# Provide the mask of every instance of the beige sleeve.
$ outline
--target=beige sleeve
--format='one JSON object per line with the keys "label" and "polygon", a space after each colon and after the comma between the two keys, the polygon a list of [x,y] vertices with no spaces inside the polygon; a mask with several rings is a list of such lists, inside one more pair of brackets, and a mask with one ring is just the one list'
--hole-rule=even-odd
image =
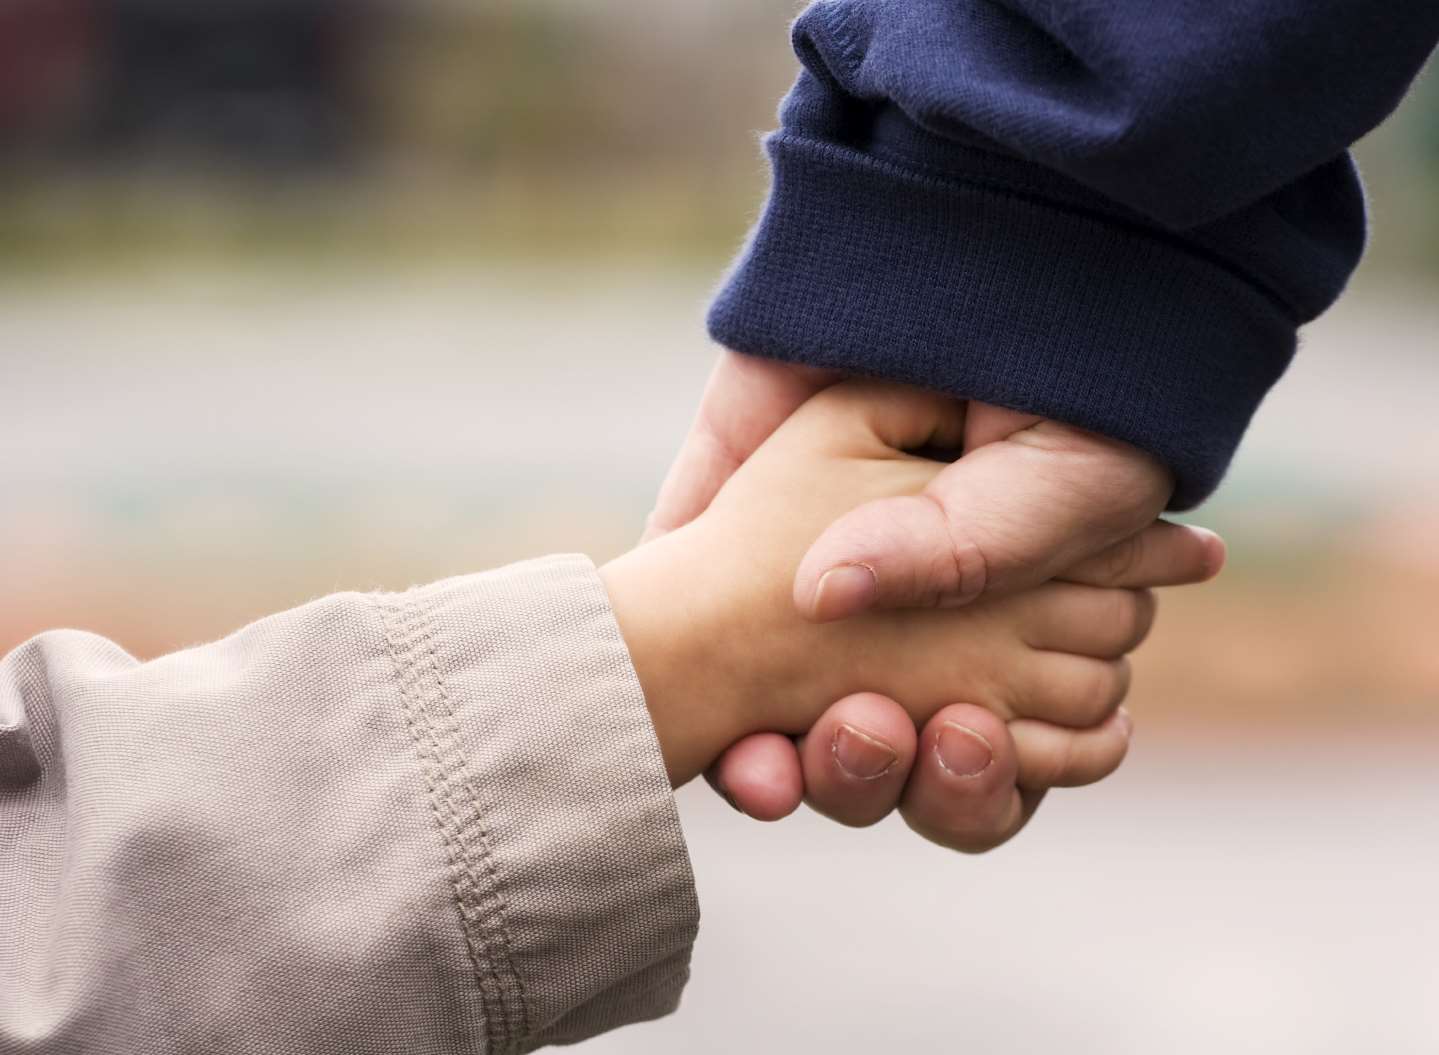
{"label": "beige sleeve", "polygon": [[503,1053],[574,1040],[673,1010],[685,983],[698,917],[693,881],[672,795],[637,680],[597,573],[585,557],[554,557],[393,595],[338,594],[255,624],[222,641],[140,664],[108,640],[69,630],[39,636],[0,661],[0,1052],[11,1053]]}

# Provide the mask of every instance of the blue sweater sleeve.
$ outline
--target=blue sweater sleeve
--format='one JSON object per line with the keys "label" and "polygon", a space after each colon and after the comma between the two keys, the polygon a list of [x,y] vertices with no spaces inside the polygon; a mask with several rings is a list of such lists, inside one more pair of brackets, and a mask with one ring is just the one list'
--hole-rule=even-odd
{"label": "blue sweater sleeve", "polygon": [[1363,251],[1365,222],[1362,188],[1346,148],[1393,110],[1439,37],[1439,2],[1378,4],[1371,0],[818,0],[797,20],[793,40],[804,69],[781,109],[781,128],[766,141],[775,179],[766,210],[710,311],[710,333],[735,350],[900,380],[1056,418],[1133,443],[1159,456],[1177,474],[1176,509],[1196,505],[1217,486],[1254,411],[1293,356],[1297,329],[1336,300]]}

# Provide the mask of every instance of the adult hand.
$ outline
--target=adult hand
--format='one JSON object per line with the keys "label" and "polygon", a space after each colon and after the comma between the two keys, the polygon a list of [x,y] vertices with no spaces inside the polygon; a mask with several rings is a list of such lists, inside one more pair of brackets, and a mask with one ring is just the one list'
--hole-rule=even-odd
{"label": "adult hand", "polygon": [[[1223,562],[1222,547],[1213,535],[1179,527],[1139,534],[1163,510],[1173,485],[1167,471],[1144,452],[1078,429],[996,407],[971,402],[966,421],[966,456],[939,475],[923,496],[870,503],[841,518],[813,545],[796,576],[795,604],[813,619],[842,618],[870,607],[963,604],[987,593],[1025,588],[1065,571],[1065,578],[1102,585],[1143,584],[1159,551],[1182,553],[1191,578],[1207,577]],[[710,773],[710,779],[743,813],[774,820],[796,809],[807,787],[814,807],[846,823],[871,823],[899,804],[911,826],[943,844],[973,851],[1000,844],[1020,829],[1048,787],[1096,781],[1119,765],[1128,737],[1127,717],[1117,717],[1094,730],[1076,731],[1029,721],[1006,726],[980,709],[961,705],[934,717],[917,738],[896,702],[865,693],[837,704],[804,740],[801,752],[788,738],[759,734],[733,746]],[[677,528],[702,512],[735,469],[802,403],[840,375],[725,351],[710,378],[695,422],[663,486],[645,537]]]}
{"label": "adult hand", "polygon": [[643,542],[683,526],[703,513],[725,482],[772,433],[814,394],[842,379],[841,374],[723,350],[705,388],[696,418],[662,485],[653,511],[647,521]]}

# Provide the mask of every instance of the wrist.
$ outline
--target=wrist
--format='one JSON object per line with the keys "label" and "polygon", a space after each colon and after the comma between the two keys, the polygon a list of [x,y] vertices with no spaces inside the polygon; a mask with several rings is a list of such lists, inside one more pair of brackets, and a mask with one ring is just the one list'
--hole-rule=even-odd
{"label": "wrist", "polygon": [[641,686],[672,785],[678,787],[700,774],[731,744],[753,730],[745,715],[745,690],[738,685],[737,664],[725,660],[737,651],[732,646],[732,620],[726,617],[720,569],[693,559],[697,531],[692,524],[623,555],[599,568],[612,608]]}

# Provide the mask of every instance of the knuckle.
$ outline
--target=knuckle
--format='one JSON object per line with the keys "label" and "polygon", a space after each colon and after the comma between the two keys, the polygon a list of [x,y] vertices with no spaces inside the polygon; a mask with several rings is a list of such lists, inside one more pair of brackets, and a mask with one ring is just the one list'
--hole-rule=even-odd
{"label": "knuckle", "polygon": [[1064,776],[1065,786],[1078,787],[1093,784],[1105,779],[1118,770],[1128,753],[1130,739],[1122,734],[1114,733],[1102,737],[1092,744],[1082,765],[1076,765]]}
{"label": "knuckle", "polygon": [[1101,720],[1111,692],[1111,677],[1103,667],[1094,666],[1089,673],[1077,680],[1074,689],[1074,718],[1086,726],[1091,725]]}
{"label": "knuckle", "polygon": [[1128,640],[1137,628],[1139,615],[1137,599],[1131,590],[1115,589],[1109,592],[1106,602],[1108,606],[1107,620],[1120,639]]}
{"label": "knuckle", "polygon": [[1030,750],[1020,748],[1018,763],[1018,784],[1029,789],[1042,789],[1056,786],[1067,764],[1065,748]]}
{"label": "knuckle", "polygon": [[1109,642],[1105,658],[1119,658],[1136,648],[1147,636],[1152,626],[1154,614],[1154,598],[1148,591],[1108,587],[1102,610],[1098,615],[1098,625],[1103,627],[1103,639]]}
{"label": "knuckle", "polygon": [[928,488],[918,497],[926,503],[930,515],[927,530],[933,532],[932,538],[943,539],[943,545],[931,548],[931,559],[923,569],[916,568],[916,596],[935,606],[959,600],[965,602],[985,591],[989,581],[989,563],[985,550],[974,534],[946,503],[942,495]]}
{"label": "knuckle", "polygon": [[1124,701],[1128,694],[1132,679],[1132,668],[1127,658],[1122,658],[1111,664],[1113,671],[1113,687],[1106,711],[1106,717],[1119,707]]}
{"label": "knuckle", "polygon": [[1132,592],[1134,607],[1134,620],[1132,629],[1130,649],[1134,648],[1143,642],[1153,628],[1157,613],[1157,598],[1153,591],[1144,589]]}
{"label": "knuckle", "polygon": [[1115,735],[1110,741],[1112,746],[1096,768],[1089,782],[1095,782],[1108,777],[1118,770],[1128,755],[1131,740],[1126,735]]}
{"label": "knuckle", "polygon": [[1059,736],[1048,752],[1044,753],[1036,774],[1032,781],[1026,781],[1027,785],[1033,788],[1048,788],[1060,785],[1070,773],[1074,760],[1075,734],[1064,733]]}
{"label": "knuckle", "polygon": [[1089,726],[1102,722],[1122,701],[1127,691],[1127,664],[1120,661],[1109,663],[1096,663],[1089,672],[1077,680],[1075,690],[1075,706],[1078,718]]}
{"label": "knuckle", "polygon": [[1120,590],[1115,593],[1113,618],[1117,638],[1121,645],[1122,651],[1127,651],[1135,645],[1142,635],[1144,617],[1140,599],[1133,590]]}
{"label": "knuckle", "polygon": [[1112,547],[1105,556],[1102,565],[1102,575],[1107,582],[1118,584],[1127,581],[1138,572],[1143,563],[1145,543],[1143,535],[1136,535]]}
{"label": "knuckle", "polygon": [[1173,476],[1157,458],[1133,446],[1080,428],[1051,421],[1045,421],[1009,438],[1036,449],[1069,481],[1069,489],[1090,509],[1104,511],[1100,523],[1118,533],[1116,539],[1139,529],[1159,515],[1174,489]]}

